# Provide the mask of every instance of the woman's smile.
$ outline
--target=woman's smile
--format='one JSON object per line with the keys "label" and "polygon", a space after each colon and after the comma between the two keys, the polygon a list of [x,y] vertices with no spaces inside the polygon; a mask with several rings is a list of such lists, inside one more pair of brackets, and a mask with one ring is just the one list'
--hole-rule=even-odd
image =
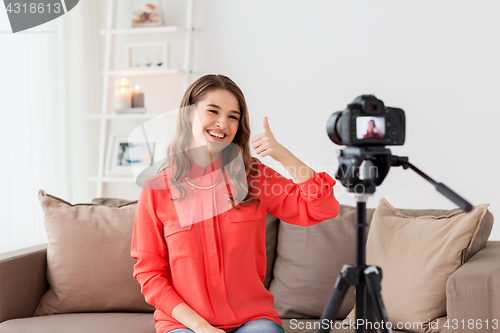
{"label": "woman's smile", "polygon": [[209,129],[205,131],[209,134],[210,138],[211,136],[214,140],[219,141],[223,141],[223,139],[227,137],[227,134],[222,131],[218,130]]}

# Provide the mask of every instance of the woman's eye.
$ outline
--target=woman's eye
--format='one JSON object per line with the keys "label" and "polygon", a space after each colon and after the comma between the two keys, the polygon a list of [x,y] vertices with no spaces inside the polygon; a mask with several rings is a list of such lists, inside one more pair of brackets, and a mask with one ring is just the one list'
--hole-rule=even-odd
{"label": "woman's eye", "polygon": [[[217,114],[217,111],[215,110],[209,110],[207,111],[215,114]],[[239,120],[239,118],[235,116],[230,116],[230,118],[232,118],[236,120]]]}

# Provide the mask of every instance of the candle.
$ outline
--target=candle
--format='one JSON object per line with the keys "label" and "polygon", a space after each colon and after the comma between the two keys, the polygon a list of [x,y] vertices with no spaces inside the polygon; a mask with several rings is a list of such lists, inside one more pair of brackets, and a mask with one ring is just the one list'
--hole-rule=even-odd
{"label": "candle", "polygon": [[139,85],[137,85],[135,86],[135,90],[132,94],[132,107],[143,108],[144,106],[144,94],[143,92],[139,90]]}
{"label": "candle", "polygon": [[115,84],[116,84],[116,88],[118,89],[122,88],[129,89],[130,85],[130,82],[124,78],[120,79],[122,80],[117,80]]}
{"label": "candle", "polygon": [[120,89],[116,89],[115,92],[115,98],[114,102],[115,109],[122,109],[131,108],[131,103],[132,99],[131,98],[131,94],[130,90],[125,88],[126,87],[121,87]]}

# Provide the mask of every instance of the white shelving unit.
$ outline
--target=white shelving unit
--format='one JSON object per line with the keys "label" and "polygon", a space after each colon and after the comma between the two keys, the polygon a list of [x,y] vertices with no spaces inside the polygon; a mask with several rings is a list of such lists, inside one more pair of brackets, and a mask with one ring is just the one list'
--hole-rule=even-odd
{"label": "white shelving unit", "polygon": [[138,76],[155,75],[176,74],[180,73],[184,73],[184,71],[180,69],[175,69],[153,70],[143,69],[141,70],[130,70],[108,71],[103,71],[102,74],[104,76]]}
{"label": "white shelving unit", "polygon": [[[107,128],[108,122],[119,120],[146,120],[154,117],[158,115],[157,113],[133,114],[117,114],[108,108],[110,92],[110,78],[116,77],[133,76],[170,75],[184,73],[183,88],[184,91],[188,88],[192,80],[192,39],[194,30],[193,23],[193,0],[185,0],[187,8],[185,26],[168,26],[115,29],[114,18],[117,7],[116,0],[108,0],[108,8],[106,29],[99,31],[105,37],[104,66],[102,73],[102,91],[101,112],[97,114],[88,114],[86,119],[100,121],[97,171],[97,175],[89,177],[89,182],[96,183],[96,197],[102,197],[103,191],[103,185],[106,183],[134,183],[134,177],[108,177],[104,176],[104,170],[106,154],[106,144],[108,133]],[[112,69],[111,64],[111,60],[114,55],[115,40],[115,36],[120,35],[155,34],[160,34],[163,33],[185,33],[183,68],[166,69],[158,70],[147,70],[143,69],[139,70],[120,70]]]}
{"label": "white shelving unit", "polygon": [[144,119],[146,120],[158,115],[154,113],[136,114],[111,114],[109,113],[104,115],[99,113],[100,114],[91,114],[87,115],[87,119],[92,119],[96,120],[103,119]]}
{"label": "white shelving unit", "polygon": [[157,33],[174,32],[184,31],[187,30],[187,27],[175,26],[165,26],[161,27],[144,27],[138,28],[118,29],[114,29],[108,30],[104,29],[100,31],[101,35],[105,35],[112,34],[114,35],[119,34],[142,34],[146,33],[151,34]]}

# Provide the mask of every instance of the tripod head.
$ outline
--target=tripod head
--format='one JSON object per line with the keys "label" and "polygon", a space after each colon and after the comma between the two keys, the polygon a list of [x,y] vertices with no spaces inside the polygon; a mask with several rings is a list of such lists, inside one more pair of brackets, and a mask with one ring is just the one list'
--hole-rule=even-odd
{"label": "tripod head", "polygon": [[434,185],[439,192],[456,204],[463,210],[467,212],[472,211],[472,205],[445,185],[437,182],[409,162],[408,157],[403,157],[392,155],[390,150],[384,147],[378,146],[365,146],[361,147],[353,146],[349,146],[340,151],[339,160],[339,167],[335,176],[348,190],[348,192],[358,194],[373,194],[378,186],[381,184],[387,175],[391,166],[401,166],[405,169],[411,169],[428,181]]}
{"label": "tripod head", "polygon": [[390,150],[384,147],[378,146],[372,146],[362,147],[353,146],[347,147],[340,151],[339,162],[339,167],[336,173],[335,178],[339,180],[347,188],[350,193],[362,194],[366,193],[373,194],[377,186],[381,184],[387,175],[392,164],[392,155]]}

